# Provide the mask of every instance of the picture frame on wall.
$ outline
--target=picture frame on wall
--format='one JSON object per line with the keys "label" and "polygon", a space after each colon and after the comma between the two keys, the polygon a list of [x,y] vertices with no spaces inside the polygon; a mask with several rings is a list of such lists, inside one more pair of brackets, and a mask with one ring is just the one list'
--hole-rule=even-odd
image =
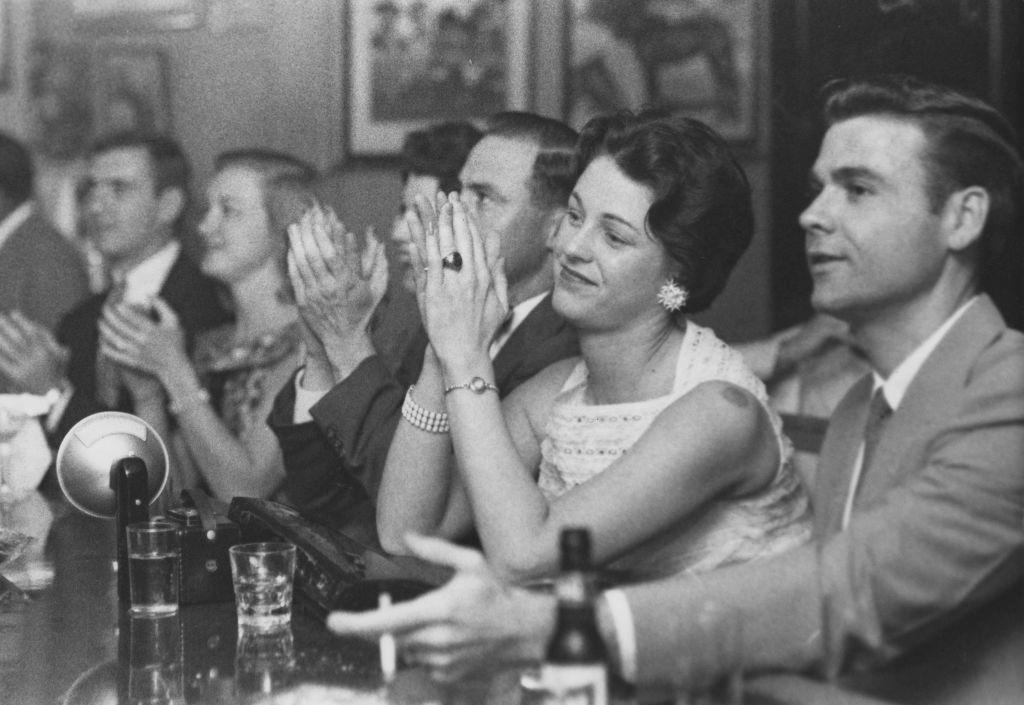
{"label": "picture frame on wall", "polygon": [[353,0],[349,1],[346,28],[348,50],[345,69],[347,128],[347,152],[353,156],[393,156],[399,153],[404,137],[409,131],[444,120],[479,120],[501,110],[528,109],[530,101],[531,0]]}
{"label": "picture frame on wall", "polygon": [[757,138],[758,116],[759,52],[764,51],[760,28],[765,25],[759,0],[726,0],[712,3],[687,0],[637,0],[631,3],[614,0],[568,0],[567,42],[569,47],[566,106],[567,120],[577,129],[595,115],[626,109],[635,110],[647,106],[663,107],[704,121],[733,143],[751,143]]}
{"label": "picture frame on wall", "polygon": [[183,30],[197,27],[203,20],[205,13],[205,0],[70,0],[72,17],[78,29],[99,33],[116,33],[126,31],[150,31]]}
{"label": "picture frame on wall", "polygon": [[106,47],[97,51],[93,67],[94,103],[93,109],[94,133],[98,136],[120,131],[139,131],[147,133],[171,134],[173,126],[170,95],[168,57],[161,48],[133,47]]}

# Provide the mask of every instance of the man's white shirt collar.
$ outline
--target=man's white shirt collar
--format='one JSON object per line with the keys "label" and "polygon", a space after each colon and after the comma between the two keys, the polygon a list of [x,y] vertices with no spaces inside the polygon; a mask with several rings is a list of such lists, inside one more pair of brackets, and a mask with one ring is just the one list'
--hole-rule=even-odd
{"label": "man's white shirt collar", "polygon": [[147,304],[149,300],[158,295],[181,251],[181,245],[179,241],[173,239],[157,252],[128,270],[123,275],[125,286],[125,300],[139,304]]}
{"label": "man's white shirt collar", "polygon": [[882,388],[885,397],[891,409],[896,410],[901,402],[913,380],[930,355],[949,331],[979,297],[975,295],[958,309],[937,329],[895,368],[887,379],[883,379],[877,372],[873,372],[874,389]]}
{"label": "man's white shirt collar", "polygon": [[550,292],[545,291],[521,302],[511,309],[509,322],[491,344],[489,350],[489,356],[493,360],[515,331]]}
{"label": "man's white shirt collar", "polygon": [[9,237],[19,228],[23,225],[32,214],[34,209],[32,201],[26,201],[17,207],[5,218],[0,223],[0,248],[4,245]]}

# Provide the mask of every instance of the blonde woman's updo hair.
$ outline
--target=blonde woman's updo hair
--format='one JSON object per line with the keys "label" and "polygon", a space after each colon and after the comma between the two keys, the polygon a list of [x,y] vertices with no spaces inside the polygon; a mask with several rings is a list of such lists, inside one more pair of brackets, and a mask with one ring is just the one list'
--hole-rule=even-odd
{"label": "blonde woman's updo hair", "polygon": [[278,245],[277,262],[284,284],[280,297],[293,302],[294,298],[287,275],[286,256],[288,243],[287,236],[288,226],[299,221],[302,215],[318,201],[316,193],[318,174],[313,166],[287,153],[261,149],[241,149],[222,153],[215,159],[215,169],[218,173],[231,168],[243,168],[256,174],[259,179],[263,206],[265,211],[269,231]]}

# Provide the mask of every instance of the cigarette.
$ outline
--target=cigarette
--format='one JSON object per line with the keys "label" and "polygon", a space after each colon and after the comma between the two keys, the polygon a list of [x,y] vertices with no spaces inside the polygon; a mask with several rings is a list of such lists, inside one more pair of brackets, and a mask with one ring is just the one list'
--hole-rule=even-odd
{"label": "cigarette", "polygon": [[[396,645],[394,635],[390,632],[386,632],[379,637],[380,660],[382,675],[385,682],[389,683],[394,680],[396,672]],[[378,607],[382,609],[390,607],[392,603],[390,594],[386,592],[381,592],[378,598]]]}

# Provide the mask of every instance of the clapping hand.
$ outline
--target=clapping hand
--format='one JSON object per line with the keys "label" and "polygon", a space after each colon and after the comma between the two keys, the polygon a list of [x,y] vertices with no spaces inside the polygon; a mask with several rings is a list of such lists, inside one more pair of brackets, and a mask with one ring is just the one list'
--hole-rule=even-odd
{"label": "clapping hand", "polygon": [[43,326],[30,320],[18,311],[13,311],[7,314],[0,313],[0,374],[6,377],[18,391],[36,394],[43,394],[59,386],[65,377],[69,354],[66,348],[58,344],[52,334]]}
{"label": "clapping hand", "polygon": [[445,199],[441,193],[434,204],[422,197],[417,197],[415,215],[408,213],[406,219],[416,246],[417,296],[425,326],[433,348],[446,370],[458,376],[466,371],[477,372],[479,361],[488,359],[488,348],[497,330],[508,314],[507,282],[496,236],[482,238],[457,193],[452,193]]}
{"label": "clapping hand", "polygon": [[337,633],[376,639],[385,633],[393,633],[405,663],[425,666],[434,679],[445,682],[460,680],[472,674],[489,672],[539,659],[551,627],[554,606],[551,598],[508,585],[493,572],[480,552],[433,538],[409,534],[405,543],[418,558],[455,569],[454,577],[443,586],[416,599],[373,611],[356,613],[332,612],[327,619],[327,627]]}
{"label": "clapping hand", "polygon": [[288,271],[302,320],[320,344],[308,346],[312,351],[323,350],[338,377],[345,377],[367,353],[369,341],[367,328],[372,315],[387,289],[387,267],[383,244],[368,230],[361,250],[354,234],[346,229],[333,212],[317,205],[307,211],[299,222],[289,226]]}
{"label": "clapping hand", "polygon": [[100,340],[100,354],[121,366],[160,378],[167,378],[172,371],[191,365],[187,355],[184,332],[175,313],[165,301],[155,297],[152,301],[152,312],[128,301],[109,302],[105,305],[99,322]]}

